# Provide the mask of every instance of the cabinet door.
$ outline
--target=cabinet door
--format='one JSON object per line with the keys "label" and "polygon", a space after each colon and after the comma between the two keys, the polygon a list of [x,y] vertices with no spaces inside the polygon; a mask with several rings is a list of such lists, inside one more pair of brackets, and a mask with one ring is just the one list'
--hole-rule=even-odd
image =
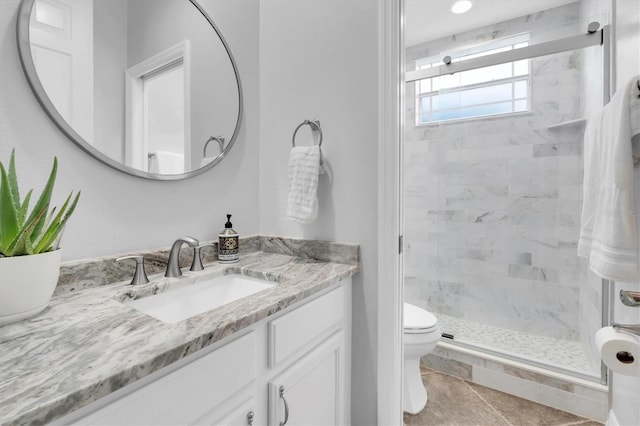
{"label": "cabinet door", "polygon": [[338,425],[345,424],[344,398],[345,394],[345,352],[344,331],[339,331],[308,353],[278,376],[269,382],[269,424],[279,426],[284,424],[291,425]]}

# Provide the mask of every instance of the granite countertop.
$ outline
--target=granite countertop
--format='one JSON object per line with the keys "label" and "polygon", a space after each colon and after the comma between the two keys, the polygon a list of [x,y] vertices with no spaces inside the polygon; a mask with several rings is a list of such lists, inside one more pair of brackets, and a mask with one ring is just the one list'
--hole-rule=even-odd
{"label": "granite countertop", "polygon": [[[46,310],[31,319],[0,327],[0,424],[44,424],[65,415],[172,363],[316,293],[359,271],[359,249],[357,245],[286,239],[274,237],[251,237],[238,263],[223,265],[216,261],[206,261],[204,274],[217,269],[275,281],[276,285],[256,295],[247,297],[174,324],[167,324],[115,300],[125,290],[129,280],[95,286],[87,285],[88,280],[77,290],[71,281],[60,285]],[[149,275],[152,283],[163,279],[162,274]],[[80,268],[77,264],[62,269],[68,271]],[[114,260],[102,259],[103,264],[112,265]]]}

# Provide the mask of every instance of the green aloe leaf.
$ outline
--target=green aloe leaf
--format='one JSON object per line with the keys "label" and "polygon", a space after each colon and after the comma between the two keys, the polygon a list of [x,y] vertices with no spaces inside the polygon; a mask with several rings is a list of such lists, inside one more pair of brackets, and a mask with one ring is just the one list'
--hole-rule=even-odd
{"label": "green aloe leaf", "polygon": [[57,172],[57,158],[54,157],[52,169],[46,184],[35,205],[29,214],[29,205],[33,194],[33,190],[28,191],[24,200],[20,201],[18,184],[15,163],[15,150],[12,150],[8,171],[0,161],[0,256],[15,256],[36,254],[52,250],[53,245],[59,240],[66,223],[76,208],[80,195],[79,191],[72,202],[73,192],[71,192],[57,213],[55,207],[49,212],[49,207]]}
{"label": "green aloe leaf", "polygon": [[10,183],[4,167],[0,162],[0,252],[7,256],[7,249],[19,231],[18,213],[15,208],[14,200]]}
{"label": "green aloe leaf", "polygon": [[[56,214],[57,207],[54,207],[51,211],[47,216],[47,219],[45,220],[45,224],[43,228],[43,233],[47,233],[46,232],[50,227]],[[37,241],[41,239],[41,235],[35,235],[31,234],[34,236],[32,237],[34,241]]]}
{"label": "green aloe leaf", "polygon": [[[34,207],[28,220],[29,221],[37,214],[44,205],[49,205],[55,182],[57,170],[57,159],[58,158],[54,157],[53,166],[48,180],[43,191],[40,196]],[[40,235],[46,219],[43,215],[38,222],[37,221],[32,234]]]}
{"label": "green aloe leaf", "polygon": [[35,253],[42,253],[47,252],[51,250],[53,246],[63,228],[62,222],[53,222],[46,232],[43,237],[37,244],[34,248]]}
{"label": "green aloe leaf", "polygon": [[44,205],[35,215],[32,215],[25,225],[16,235],[13,241],[8,246],[5,253],[6,256],[17,256],[27,254],[34,254],[34,253],[31,241],[31,235],[34,229],[40,221],[46,214],[48,209],[48,205]]}
{"label": "green aloe leaf", "polygon": [[44,230],[42,235],[34,236],[34,240],[37,241],[34,249],[38,252],[45,252],[49,250],[55,240],[57,236],[58,229],[63,217],[65,211],[70,201],[71,193],[67,198],[57,214],[50,221]]}
{"label": "green aloe leaf", "polygon": [[[17,180],[16,170],[15,165],[15,149],[13,149],[11,154],[8,172],[8,181],[12,196],[15,210],[17,211],[21,208],[20,201],[19,190]],[[19,226],[23,223],[19,222]]]}
{"label": "green aloe leaf", "polygon": [[35,246],[34,249],[37,253],[45,252],[50,250],[64,228],[65,224],[72,214],[76,207],[81,193],[79,191],[68,210],[66,209],[73,194],[71,192],[65,201],[65,202],[56,216],[47,227],[44,233]]}
{"label": "green aloe leaf", "polygon": [[33,245],[31,239],[27,236],[25,236],[25,251],[27,255],[31,255],[36,254],[34,251]]}
{"label": "green aloe leaf", "polygon": [[80,197],[81,191],[79,191],[76,195],[76,196],[72,204],[66,214],[63,220],[63,225],[68,220],[75,210],[78,203]]}
{"label": "green aloe leaf", "polygon": [[19,224],[23,225],[28,211],[28,209],[29,204],[33,191],[34,190],[29,190],[18,212],[18,218]]}

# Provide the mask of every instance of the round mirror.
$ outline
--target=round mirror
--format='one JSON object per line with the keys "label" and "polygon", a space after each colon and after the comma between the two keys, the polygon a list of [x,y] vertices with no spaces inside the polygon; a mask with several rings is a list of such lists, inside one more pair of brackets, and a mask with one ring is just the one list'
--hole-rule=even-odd
{"label": "round mirror", "polygon": [[222,160],[233,145],[239,130],[242,113],[242,90],[236,64],[226,42],[212,20],[195,0],[23,0],[18,17],[18,47],[25,74],[39,102],[53,121],[72,141],[103,163],[129,174],[150,179],[171,180],[187,178],[209,169]]}

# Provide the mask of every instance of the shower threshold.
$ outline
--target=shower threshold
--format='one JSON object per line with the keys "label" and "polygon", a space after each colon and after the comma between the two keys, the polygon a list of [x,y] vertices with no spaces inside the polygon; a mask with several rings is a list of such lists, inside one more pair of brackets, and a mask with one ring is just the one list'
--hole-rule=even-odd
{"label": "shower threshold", "polygon": [[443,337],[443,341],[470,348],[493,355],[503,357],[541,368],[576,377],[596,383],[601,383],[601,370],[590,362],[582,346],[581,342],[542,336],[470,321],[436,313],[442,332],[454,336],[453,341]]}

